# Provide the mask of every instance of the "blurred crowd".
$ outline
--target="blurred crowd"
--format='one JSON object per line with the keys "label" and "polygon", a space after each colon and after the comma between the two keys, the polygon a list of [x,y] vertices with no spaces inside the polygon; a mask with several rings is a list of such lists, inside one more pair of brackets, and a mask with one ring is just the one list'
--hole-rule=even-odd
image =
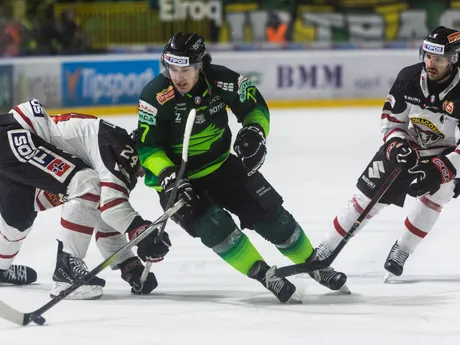
{"label": "blurred crowd", "polygon": [[[443,12],[450,7],[458,6],[458,1],[450,0],[252,0],[217,0],[196,0],[0,0],[0,57],[50,55],[88,54],[121,51],[154,45],[162,45],[175,31],[186,31],[199,32],[210,43],[225,44],[230,42],[235,43],[275,43],[271,46],[286,46],[294,42],[320,42],[323,37],[313,28],[313,24],[305,24],[304,13],[324,8],[336,15],[346,15],[351,10],[363,13],[388,13],[382,17],[386,20],[393,20],[393,26],[402,21],[398,16],[402,8],[425,11],[430,25],[434,27]],[[352,22],[341,16],[331,31],[328,40],[348,43],[352,30],[356,36],[358,30],[349,29]],[[363,31],[374,32],[363,25]],[[84,4],[80,3],[96,3],[98,6]],[[383,6],[377,11],[374,6]],[[322,19],[314,18],[313,23]],[[203,4],[210,5],[207,10]],[[263,21],[265,29],[259,24]]]}
{"label": "blurred crowd", "polygon": [[0,57],[24,56],[80,54],[87,53],[91,53],[90,45],[82,31],[75,21],[75,13],[71,10],[64,11],[56,18],[53,5],[60,1],[32,0],[23,1],[25,7],[22,15],[15,17],[15,8],[18,4],[18,0],[0,0]]}

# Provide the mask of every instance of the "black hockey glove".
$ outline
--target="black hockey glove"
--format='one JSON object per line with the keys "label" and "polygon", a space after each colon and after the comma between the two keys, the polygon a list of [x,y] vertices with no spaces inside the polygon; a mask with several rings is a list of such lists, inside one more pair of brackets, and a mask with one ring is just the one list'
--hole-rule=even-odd
{"label": "black hockey glove", "polygon": [[386,158],[391,162],[394,166],[406,171],[415,166],[418,160],[418,156],[417,151],[411,149],[407,140],[400,138],[396,137],[389,140],[385,145]]}
{"label": "black hockey glove", "polygon": [[433,195],[439,189],[441,185],[449,182],[455,178],[457,172],[455,168],[448,158],[441,155],[442,156],[437,156],[431,159],[426,159],[421,161],[414,167],[408,170],[412,174],[418,174],[417,181],[411,185],[408,194],[415,197],[424,195],[428,193]]}
{"label": "black hockey glove", "polygon": [[122,279],[129,283],[131,287],[131,293],[138,295],[143,295],[148,294],[159,285],[153,272],[149,272],[145,281],[141,282],[141,277],[144,269],[144,265],[141,262],[138,257],[132,257],[117,265],[121,271],[121,275]]}
{"label": "black hockey glove", "polygon": [[[137,244],[137,253],[140,258],[145,262],[149,261],[153,262],[157,262],[162,261],[164,257],[169,251],[169,247],[171,246],[171,242],[167,233],[163,232],[161,239],[157,239],[159,231],[160,230],[156,229]],[[128,236],[130,241],[134,239],[145,231],[150,227],[151,223],[148,221],[144,221],[144,224],[128,232]]]}
{"label": "black hockey glove", "polygon": [[253,174],[263,165],[267,153],[266,144],[266,140],[262,126],[255,124],[251,124],[243,127],[237,134],[234,145],[234,151],[241,160],[248,171],[248,176]]}
{"label": "black hockey glove", "polygon": [[[173,204],[182,198],[187,204],[181,208],[177,213],[180,215],[185,216],[191,214],[193,209],[198,202],[198,198],[193,189],[188,179],[182,178],[179,182],[175,198]],[[161,171],[159,175],[159,180],[165,194],[165,200],[169,200],[170,197],[174,189],[176,182],[177,171],[178,171],[176,167],[168,167]]]}

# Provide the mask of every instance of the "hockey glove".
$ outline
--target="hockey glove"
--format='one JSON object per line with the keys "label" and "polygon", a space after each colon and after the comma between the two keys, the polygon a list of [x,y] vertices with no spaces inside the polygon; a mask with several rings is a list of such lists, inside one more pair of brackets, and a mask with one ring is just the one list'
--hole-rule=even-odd
{"label": "hockey glove", "polygon": [[237,134],[234,145],[234,150],[238,157],[242,160],[243,164],[248,171],[248,176],[253,174],[263,165],[267,153],[266,140],[262,127],[256,124],[251,124],[243,127]]}
{"label": "hockey glove", "polygon": [[141,262],[138,257],[132,257],[117,265],[121,271],[121,275],[122,279],[129,283],[131,287],[131,293],[138,295],[143,295],[148,294],[158,286],[158,283],[154,274],[155,273],[149,272],[145,281],[142,283],[141,278],[144,268],[144,266]]}
{"label": "hockey glove", "polygon": [[[175,198],[173,201],[173,205],[178,200],[182,199],[187,203],[176,213],[183,216],[191,214],[193,209],[198,202],[198,198],[193,189],[188,179],[183,178],[179,181]],[[165,196],[165,200],[169,200],[172,193],[176,184],[177,168],[173,167],[168,167],[161,171],[159,175],[160,184],[164,190]]]}
{"label": "hockey glove", "polygon": [[396,137],[389,140],[385,145],[386,158],[391,162],[394,166],[406,171],[415,166],[418,160],[418,156],[417,151],[411,149],[407,140],[400,138]]}
{"label": "hockey glove", "polygon": [[455,178],[457,172],[455,168],[448,158],[441,155],[442,156],[437,156],[431,159],[426,159],[421,161],[413,168],[409,169],[409,173],[418,175],[417,182],[411,184],[408,194],[415,197],[424,195],[428,193],[433,195],[439,189],[441,185],[449,182]]}
{"label": "hockey glove", "polygon": [[[145,238],[137,244],[137,253],[140,258],[145,262],[149,261],[153,262],[157,262],[162,261],[165,255],[169,252],[169,248],[171,244],[169,237],[169,235],[164,231],[162,237],[157,239],[159,231],[160,230],[156,229]],[[128,234],[130,241],[134,239],[145,231],[151,226],[151,222],[147,221],[144,221],[144,224],[130,231]]]}

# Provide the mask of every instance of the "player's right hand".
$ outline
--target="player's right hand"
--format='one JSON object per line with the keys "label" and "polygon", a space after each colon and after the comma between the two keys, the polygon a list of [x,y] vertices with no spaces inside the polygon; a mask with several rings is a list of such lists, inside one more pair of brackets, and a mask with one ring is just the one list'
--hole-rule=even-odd
{"label": "player's right hand", "polygon": [[409,144],[407,140],[397,137],[395,137],[386,142],[385,147],[385,151],[386,157],[394,166],[406,171],[410,169],[416,165],[419,157],[417,151],[412,149]]}
{"label": "player's right hand", "polygon": [[[198,198],[192,187],[189,180],[185,178],[183,178],[178,181],[178,185],[176,195],[173,201],[173,204],[182,198],[187,204],[181,208],[177,213],[184,216],[191,214],[194,207],[198,202]],[[169,167],[161,171],[159,175],[160,184],[162,187],[165,194],[166,200],[169,200],[172,194],[177,181],[176,179],[177,175],[177,167]]]}

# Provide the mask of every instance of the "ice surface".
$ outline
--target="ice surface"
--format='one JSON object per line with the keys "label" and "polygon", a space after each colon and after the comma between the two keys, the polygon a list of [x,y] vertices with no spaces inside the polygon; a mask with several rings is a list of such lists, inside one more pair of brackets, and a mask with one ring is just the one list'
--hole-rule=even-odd
{"label": "ice surface", "polygon": [[[387,208],[350,242],[335,262],[334,267],[348,273],[351,295],[336,295],[306,277],[291,278],[303,296],[303,305],[281,305],[260,285],[235,271],[214,254],[171,222],[166,226],[174,245],[164,262],[152,265],[160,286],[149,296],[133,296],[117,271],[106,270],[100,276],[107,280],[104,297],[96,301],[63,301],[46,313],[47,325],[19,327],[0,319],[0,345],[53,344],[94,344],[98,345],[143,344],[173,345],[190,344],[211,345],[242,344],[303,344],[307,345],[402,344],[460,344],[460,325],[457,318],[460,308],[460,274],[458,270],[460,233],[458,222],[459,201],[455,200],[446,206],[438,223],[407,262],[404,275],[394,284],[383,284],[383,264],[389,250],[402,231],[405,216],[412,203],[410,199],[404,209]],[[345,204],[353,193],[356,180],[381,143],[380,126],[380,108],[315,110],[272,110],[272,127],[268,142],[268,156],[262,172],[284,197],[286,207],[296,218],[316,245],[323,239],[335,215]],[[25,287],[0,286],[0,299],[23,311],[32,311],[47,302],[55,260],[55,228],[59,221],[60,209],[40,213],[33,229],[15,262],[31,265],[38,271],[39,279],[36,284]],[[155,219],[162,213],[155,192],[144,187],[141,181],[133,193],[133,204],[145,218]],[[270,264],[290,264],[275,248],[252,232],[245,231]],[[103,260],[92,242],[86,261],[91,268]],[[108,118],[130,130],[136,126],[136,116]]]}

